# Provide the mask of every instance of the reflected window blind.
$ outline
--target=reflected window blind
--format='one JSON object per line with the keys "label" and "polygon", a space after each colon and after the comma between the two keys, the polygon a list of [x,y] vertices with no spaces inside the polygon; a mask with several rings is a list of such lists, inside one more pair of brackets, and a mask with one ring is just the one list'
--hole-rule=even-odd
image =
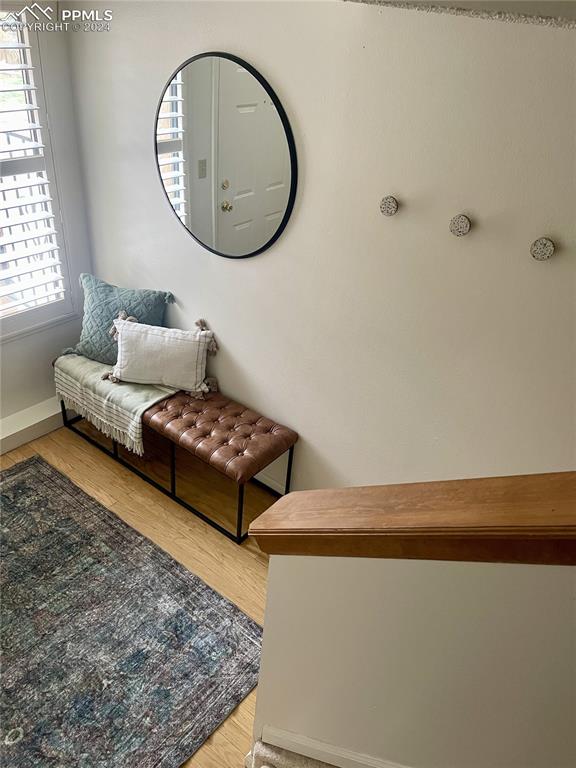
{"label": "reflected window blind", "polygon": [[[0,317],[4,318],[64,299],[66,290],[59,246],[56,214],[58,210],[56,202],[53,198],[54,186],[48,176],[46,157],[48,132],[45,128],[45,117],[39,105],[34,65],[26,29],[12,22],[0,31]],[[0,21],[7,16],[6,12],[0,12]]]}
{"label": "reflected window blind", "polygon": [[167,89],[161,103],[158,117],[156,137],[159,168],[164,185],[173,207],[182,222],[186,223],[186,173],[184,160],[183,147],[184,128],[182,76],[180,71],[172,81]]}

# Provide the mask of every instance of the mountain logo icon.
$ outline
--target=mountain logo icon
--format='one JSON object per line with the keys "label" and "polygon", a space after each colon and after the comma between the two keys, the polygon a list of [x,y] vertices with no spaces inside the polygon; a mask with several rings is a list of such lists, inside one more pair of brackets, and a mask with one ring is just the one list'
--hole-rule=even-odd
{"label": "mountain logo icon", "polygon": [[43,8],[36,2],[29,6],[27,5],[18,12],[11,12],[6,16],[5,21],[13,20],[14,21],[21,21],[21,17],[26,13],[31,15],[38,21],[43,20],[39,14],[43,14],[46,19],[51,20],[51,15],[54,10],[50,7]]}

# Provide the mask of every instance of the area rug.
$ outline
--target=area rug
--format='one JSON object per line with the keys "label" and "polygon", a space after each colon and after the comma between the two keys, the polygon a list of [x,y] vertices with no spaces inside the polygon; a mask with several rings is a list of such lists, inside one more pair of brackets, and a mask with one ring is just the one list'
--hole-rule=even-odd
{"label": "area rug", "polygon": [[245,614],[37,456],[2,472],[1,579],[2,617],[1,625],[2,657],[1,765],[5,768],[176,768],[192,755],[257,683],[262,629]]}

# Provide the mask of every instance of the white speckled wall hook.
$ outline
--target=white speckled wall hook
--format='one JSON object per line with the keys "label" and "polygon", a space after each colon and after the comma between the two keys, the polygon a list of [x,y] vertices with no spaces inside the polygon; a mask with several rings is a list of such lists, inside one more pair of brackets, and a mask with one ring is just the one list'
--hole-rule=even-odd
{"label": "white speckled wall hook", "polygon": [[546,261],[552,256],[555,250],[555,245],[554,241],[547,237],[540,237],[533,242],[530,248],[530,252],[533,258],[538,261]]}
{"label": "white speckled wall hook", "polygon": [[469,217],[463,214],[458,214],[451,219],[449,226],[450,232],[455,236],[459,237],[467,235],[470,231],[472,225]]}
{"label": "white speckled wall hook", "polygon": [[387,196],[381,199],[380,206],[380,210],[383,215],[388,216],[393,216],[398,212],[399,206],[398,200],[393,196]]}

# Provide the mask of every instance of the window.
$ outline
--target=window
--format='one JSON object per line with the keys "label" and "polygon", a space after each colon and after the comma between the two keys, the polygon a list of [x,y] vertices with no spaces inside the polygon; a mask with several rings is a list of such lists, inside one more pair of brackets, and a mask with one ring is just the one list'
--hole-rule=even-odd
{"label": "window", "polygon": [[6,24],[1,24],[9,14],[3,10],[0,14],[0,316],[3,322],[3,331],[14,332],[68,315],[72,312],[57,191],[40,67],[37,35],[30,33],[10,15]]}
{"label": "window", "polygon": [[166,90],[159,111],[156,136],[159,168],[166,192],[174,209],[182,222],[186,223],[185,175],[183,145],[184,128],[183,121],[183,108],[182,75],[180,70]]}

